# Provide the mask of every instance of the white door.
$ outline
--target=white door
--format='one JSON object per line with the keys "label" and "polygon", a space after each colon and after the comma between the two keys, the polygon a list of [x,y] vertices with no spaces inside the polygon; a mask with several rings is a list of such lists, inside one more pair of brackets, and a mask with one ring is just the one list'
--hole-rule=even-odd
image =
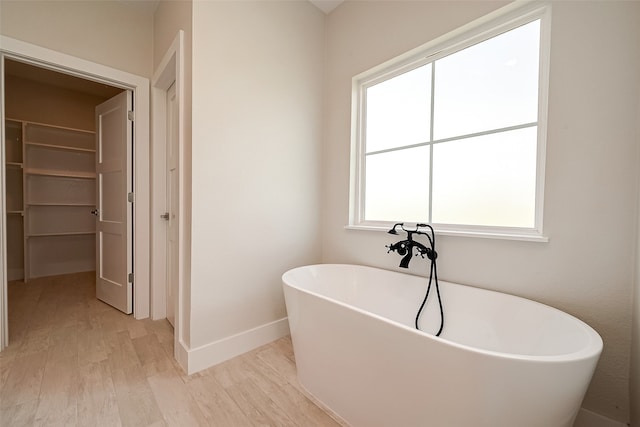
{"label": "white door", "polygon": [[96,107],[96,212],[97,219],[96,226],[96,294],[97,298],[128,314],[132,313],[132,285],[129,274],[132,270],[132,206],[128,199],[128,195],[132,190],[131,169],[132,123],[128,118],[128,113],[131,109],[131,91],[125,91]]}
{"label": "white door", "polygon": [[175,307],[178,284],[178,207],[179,203],[178,182],[178,108],[175,87],[175,83],[167,90],[167,204],[167,214],[164,215],[168,222],[167,263],[167,305],[166,309],[167,313],[167,318],[171,325],[175,325]]}

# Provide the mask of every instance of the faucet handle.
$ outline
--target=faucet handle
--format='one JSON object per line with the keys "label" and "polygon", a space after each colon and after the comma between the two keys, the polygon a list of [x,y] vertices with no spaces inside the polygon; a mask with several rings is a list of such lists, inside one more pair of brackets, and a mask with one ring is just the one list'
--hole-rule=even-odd
{"label": "faucet handle", "polygon": [[388,253],[390,252],[397,251],[399,255],[404,256],[402,255],[406,255],[408,250],[405,241],[401,241],[390,245],[385,245],[385,247],[389,248]]}

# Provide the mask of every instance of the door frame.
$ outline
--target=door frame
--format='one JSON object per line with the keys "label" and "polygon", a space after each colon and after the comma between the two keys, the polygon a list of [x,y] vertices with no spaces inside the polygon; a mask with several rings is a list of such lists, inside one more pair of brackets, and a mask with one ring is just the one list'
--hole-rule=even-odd
{"label": "door frame", "polygon": [[[4,59],[6,58],[113,86],[131,90],[133,94],[135,116],[133,142],[133,177],[134,199],[133,228],[134,301],[133,314],[136,319],[149,318],[150,308],[150,256],[150,231],[148,223],[150,207],[150,158],[149,154],[150,140],[149,130],[150,106],[149,79],[87,60],[4,36],[0,36],[0,83],[2,87],[2,96],[0,96],[0,160],[0,207],[4,208],[6,198],[4,176],[4,123],[5,119],[4,90]],[[0,241],[2,252],[0,259],[0,352],[8,343],[8,317],[6,255],[6,219],[3,214],[0,223]]]}
{"label": "door frame", "polygon": [[187,300],[185,296],[185,268],[186,232],[185,201],[185,90],[184,59],[184,30],[179,30],[156,69],[152,79],[151,91],[152,113],[152,135],[153,143],[151,150],[153,168],[152,172],[151,243],[152,250],[151,267],[151,276],[153,285],[151,289],[151,318],[154,320],[166,318],[166,302],[167,280],[166,262],[167,252],[167,232],[166,221],[159,216],[167,209],[166,157],[167,147],[166,105],[168,88],[175,82],[178,113],[178,190],[179,194],[178,207],[178,289],[175,298],[176,302],[174,326],[174,356],[186,372],[188,348],[184,341],[186,323],[184,318],[185,312],[183,305]]}

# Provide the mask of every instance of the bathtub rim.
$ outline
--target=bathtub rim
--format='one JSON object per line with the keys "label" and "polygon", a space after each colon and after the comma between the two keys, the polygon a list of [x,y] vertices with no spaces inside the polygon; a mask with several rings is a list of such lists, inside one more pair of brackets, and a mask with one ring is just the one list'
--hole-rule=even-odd
{"label": "bathtub rim", "polygon": [[325,263],[319,263],[295,267],[284,272],[281,278],[283,285],[302,292],[355,311],[408,331],[408,332],[434,340],[443,344],[482,355],[505,359],[544,363],[575,362],[600,357],[604,347],[602,338],[595,329],[580,319],[564,311],[549,305],[523,297],[499,291],[441,280],[438,282],[477,289],[488,292],[502,294],[550,309],[569,319],[585,330],[588,336],[588,343],[578,351],[554,355],[530,355],[515,353],[507,353],[483,349],[460,343],[436,336],[428,332],[416,329],[379,315],[309,290],[291,284],[287,277],[292,275],[294,271],[318,267],[322,268],[333,267],[352,267],[384,271],[406,276],[426,278],[423,276],[370,266],[357,264]]}

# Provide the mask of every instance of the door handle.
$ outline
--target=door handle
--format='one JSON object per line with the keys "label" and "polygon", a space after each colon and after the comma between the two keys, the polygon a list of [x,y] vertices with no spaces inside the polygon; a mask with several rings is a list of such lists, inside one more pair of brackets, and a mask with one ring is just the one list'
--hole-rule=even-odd
{"label": "door handle", "polygon": [[99,216],[99,210],[97,209],[95,209],[91,211],[92,214],[96,216]]}
{"label": "door handle", "polygon": [[167,212],[159,216],[163,219],[168,221],[170,217],[169,213]]}

